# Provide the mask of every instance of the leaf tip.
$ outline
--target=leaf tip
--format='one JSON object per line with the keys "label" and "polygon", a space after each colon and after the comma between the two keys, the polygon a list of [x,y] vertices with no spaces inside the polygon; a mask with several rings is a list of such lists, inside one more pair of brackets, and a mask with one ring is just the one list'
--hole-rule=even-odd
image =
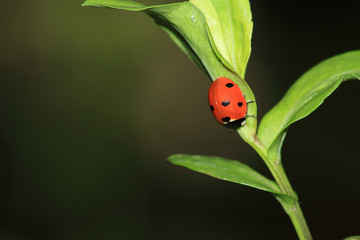
{"label": "leaf tip", "polygon": [[172,154],[174,155],[170,155],[167,159],[167,162],[174,164],[177,164],[178,160],[182,158],[184,155],[182,154]]}
{"label": "leaf tip", "polygon": [[84,7],[89,6],[94,6],[94,4],[90,2],[93,2],[90,0],[86,0],[80,5],[82,6],[86,6]]}

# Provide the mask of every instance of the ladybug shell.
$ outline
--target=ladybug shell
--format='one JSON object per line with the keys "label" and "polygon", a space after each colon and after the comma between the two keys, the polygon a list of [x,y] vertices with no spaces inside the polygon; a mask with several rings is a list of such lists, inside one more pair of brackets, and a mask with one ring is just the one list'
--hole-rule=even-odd
{"label": "ladybug shell", "polygon": [[222,124],[227,124],[239,120],[244,120],[247,112],[247,106],[246,101],[243,94],[241,90],[236,83],[229,79],[225,77],[219,77],[212,83],[209,89],[208,98],[210,108],[215,118],[218,122]]}

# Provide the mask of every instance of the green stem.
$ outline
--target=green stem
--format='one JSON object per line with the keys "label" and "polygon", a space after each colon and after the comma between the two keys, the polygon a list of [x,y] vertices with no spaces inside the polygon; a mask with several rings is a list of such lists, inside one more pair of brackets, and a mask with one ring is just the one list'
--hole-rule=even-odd
{"label": "green stem", "polygon": [[268,155],[266,149],[256,135],[251,134],[249,137],[249,133],[243,131],[239,131],[239,133],[244,139],[249,140],[248,143],[254,148],[264,161],[273,176],[281,191],[283,193],[292,197],[293,197],[294,201],[289,204],[289,201],[285,201],[281,195],[276,197],[279,201],[288,215],[295,229],[300,240],[312,240],[312,237],[304,216],[298,201],[297,195],[291,186],[280,160],[280,156],[276,157],[278,159],[271,159]]}
{"label": "green stem", "polygon": [[301,208],[299,204],[297,196],[295,192],[292,188],[281,163],[281,162],[271,162],[270,163],[272,170],[271,172],[279,186],[281,191],[286,194],[292,196],[295,200],[292,205],[288,206],[288,203],[279,200],[286,212],[289,216],[300,240],[312,240],[312,237]]}

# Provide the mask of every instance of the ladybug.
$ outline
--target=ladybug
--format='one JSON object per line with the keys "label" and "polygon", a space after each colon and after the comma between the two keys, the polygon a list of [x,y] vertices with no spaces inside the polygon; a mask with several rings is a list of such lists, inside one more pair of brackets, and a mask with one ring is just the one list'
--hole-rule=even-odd
{"label": "ladybug", "polygon": [[215,118],[219,123],[232,128],[232,127],[236,128],[239,127],[245,123],[245,119],[247,112],[247,103],[243,94],[241,90],[237,84],[233,81],[225,77],[219,77],[210,86],[208,94],[208,98],[210,109]]}

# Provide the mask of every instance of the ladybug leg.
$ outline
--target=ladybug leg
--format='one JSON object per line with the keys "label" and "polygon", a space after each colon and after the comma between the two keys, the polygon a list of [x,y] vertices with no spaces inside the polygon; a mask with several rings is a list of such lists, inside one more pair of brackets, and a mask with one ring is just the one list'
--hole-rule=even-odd
{"label": "ladybug leg", "polygon": [[[247,114],[246,113],[245,118],[250,117],[255,118],[256,120],[257,117],[253,115],[249,115]],[[253,103],[257,101],[254,100],[250,100],[246,101],[247,105],[249,103]],[[245,94],[244,97],[245,99]]]}
{"label": "ladybug leg", "polygon": [[242,119],[241,124],[241,126],[244,126],[246,123],[246,118],[249,117],[256,118],[256,116],[250,115],[244,115],[246,116]]}
{"label": "ladybug leg", "polygon": [[244,119],[241,123],[241,126],[244,126],[246,123],[246,119],[247,117],[251,117],[256,118],[256,116],[250,115],[245,115]]}
{"label": "ladybug leg", "polygon": [[[257,101],[254,100],[250,100],[246,101],[246,103],[252,103]],[[247,96],[243,95],[245,99],[247,98],[245,97]]]}
{"label": "ladybug leg", "polygon": [[245,117],[251,117],[256,119],[257,117],[253,115],[250,115],[246,114]]}

